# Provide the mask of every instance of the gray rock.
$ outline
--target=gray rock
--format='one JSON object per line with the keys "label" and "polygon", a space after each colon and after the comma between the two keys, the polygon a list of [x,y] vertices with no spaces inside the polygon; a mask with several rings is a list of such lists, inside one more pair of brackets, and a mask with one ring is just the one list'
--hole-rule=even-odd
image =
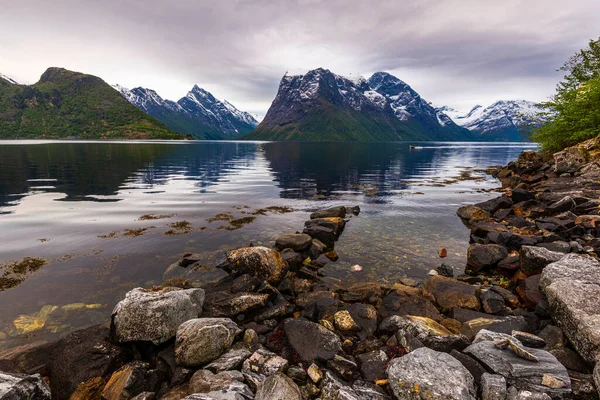
{"label": "gray rock", "polygon": [[5,373],[0,371],[0,400],[20,400],[24,399],[39,400],[51,400],[51,394],[50,389],[46,383],[41,378],[39,374],[32,375]]}
{"label": "gray rock", "polygon": [[494,374],[484,373],[481,377],[481,384],[480,382],[482,396],[482,400],[504,400],[506,396],[507,392],[507,386],[505,378],[503,376]]}
{"label": "gray rock", "polygon": [[454,275],[454,271],[453,267],[445,263],[443,263],[438,267],[436,268],[436,272],[437,271],[439,275],[452,278]]}
{"label": "gray rock", "polygon": [[232,250],[227,253],[228,269],[233,273],[238,275],[245,274],[250,274],[258,277],[273,285],[277,285],[283,278],[287,272],[289,267],[280,254],[275,250],[264,247],[256,246],[258,247],[250,247]]}
{"label": "gray rock", "polygon": [[540,243],[535,246],[546,248],[546,249],[551,251],[565,253],[565,254],[570,252],[571,250],[571,246],[569,243],[562,241],[555,241],[557,242],[545,243]]}
{"label": "gray rock", "polygon": [[520,250],[520,254],[521,270],[528,276],[538,274],[548,265],[559,260],[565,256],[563,253],[551,251],[542,247],[530,246],[522,246]]}
{"label": "gray rock", "polygon": [[567,254],[557,261],[547,265],[542,272],[540,282],[540,290],[544,293],[547,286],[561,279],[566,279],[570,281],[579,281],[587,283],[591,283],[600,284],[600,262],[589,256],[574,254]]}
{"label": "gray rock", "polygon": [[500,340],[510,339],[514,341],[517,345],[522,346],[523,344],[517,339],[506,333],[496,332],[485,329],[481,329],[476,335],[474,339],[473,338],[473,343],[477,343],[485,341],[490,341],[492,342]]}
{"label": "gray rock", "polygon": [[448,354],[439,352],[426,348],[419,348],[404,356],[393,360],[388,366],[387,373],[390,386],[397,400],[411,400],[421,398],[435,400],[473,400],[476,393],[473,376],[458,360]]}
{"label": "gray rock", "polygon": [[277,373],[265,379],[263,383],[259,386],[254,400],[303,400],[299,388],[293,380],[281,373]]}
{"label": "gray rock", "polygon": [[236,335],[241,332],[237,325],[231,319],[225,318],[201,318],[190,320],[182,324],[177,331],[175,345],[175,353],[177,364],[183,366],[195,366],[210,362],[216,359],[231,346]]}
{"label": "gray rock", "polygon": [[289,248],[296,252],[300,252],[309,248],[312,244],[312,239],[309,235],[303,234],[289,234],[280,237],[276,240],[275,247],[280,251],[284,249]]}
{"label": "gray rock", "polygon": [[348,386],[329,371],[325,371],[323,378],[320,385],[321,391],[321,400],[337,400],[337,396],[339,391],[343,388]]}
{"label": "gray rock", "polygon": [[386,370],[387,364],[389,360],[388,356],[381,350],[376,350],[378,351],[374,351],[358,355],[357,358],[360,364],[360,369],[363,377],[366,381],[371,382],[375,381],[377,379],[384,379]]}
{"label": "gray rock", "polygon": [[551,396],[545,393],[526,391],[518,391],[518,393],[516,393],[514,397],[507,397],[507,400],[552,400]]}
{"label": "gray rock", "polygon": [[512,331],[511,335],[515,338],[519,340],[524,346],[536,348],[543,348],[547,345],[544,339],[538,336],[534,335],[530,333],[518,331]]}
{"label": "gray rock", "polygon": [[324,327],[318,324],[302,319],[289,319],[284,322],[284,330],[290,344],[304,362],[312,362],[316,360],[325,361],[332,359],[341,349],[341,341],[337,335]]}
{"label": "gray rock", "polygon": [[157,345],[162,343],[174,337],[179,326],[186,321],[199,317],[202,313],[202,309],[205,297],[204,289],[183,289],[169,287],[156,291],[137,288],[127,293],[124,300],[120,301],[115,307],[112,314],[111,332],[114,339],[120,343],[132,341],[150,341]]}
{"label": "gray rock", "polygon": [[498,264],[502,260],[508,256],[508,252],[505,247],[495,244],[473,244],[469,246],[467,253],[467,260],[468,266],[471,271],[479,271],[483,269],[492,267]]}
{"label": "gray rock", "polygon": [[215,374],[208,370],[203,369],[195,372],[189,382],[189,389],[190,393],[198,394],[199,393],[207,393],[220,390],[225,389],[235,381],[228,375],[223,373]]}
{"label": "gray rock", "polygon": [[231,370],[238,369],[248,357],[250,357],[252,353],[251,351],[245,348],[238,348],[230,350],[206,366],[205,368],[215,373]]}
{"label": "gray rock", "polygon": [[465,336],[461,334],[442,336],[437,336],[421,334],[416,337],[421,343],[427,347],[437,351],[442,352],[448,353],[455,349],[460,351],[469,346],[470,342]]}
{"label": "gray rock", "polygon": [[311,213],[310,217],[311,221],[312,219],[325,218],[337,217],[341,218],[345,218],[346,212],[346,208],[343,206],[336,206],[338,207],[333,207],[325,210],[321,210]]}
{"label": "gray rock", "polygon": [[271,376],[278,372],[285,372],[288,365],[288,361],[274,353],[264,349],[259,349],[243,362],[242,373],[246,373],[250,372],[266,376]]}
{"label": "gray rock", "polygon": [[569,370],[587,374],[591,373],[591,369],[590,364],[585,361],[577,352],[569,348],[564,347],[549,350],[551,354],[557,358],[557,360]]}
{"label": "gray rock", "polygon": [[547,325],[543,330],[539,332],[538,336],[542,338],[546,343],[547,349],[552,349],[564,347],[566,343],[566,338],[565,338],[561,328],[554,325]]}
{"label": "gray rock", "polygon": [[206,393],[198,394],[192,394],[184,398],[183,400],[254,400],[254,395],[248,386],[238,381],[234,381],[228,385],[228,386],[216,391]]}
{"label": "gray rock", "polygon": [[474,377],[476,384],[480,385],[481,376],[488,371],[476,360],[472,357],[466,354],[460,352],[456,350],[452,350],[449,354],[453,357],[457,359],[471,374]]}
{"label": "gray rock", "polygon": [[523,316],[508,316],[501,319],[483,318],[479,318],[465,322],[461,328],[461,333],[465,335],[471,341],[482,328],[490,331],[509,334],[514,330],[524,331],[528,329],[527,322]]}
{"label": "gray rock", "polygon": [[486,313],[493,314],[497,314],[505,308],[505,301],[503,297],[499,294],[492,290],[488,290],[482,294],[480,298],[483,308]]}
{"label": "gray rock", "polygon": [[584,150],[578,147],[574,146],[565,149],[565,150],[558,152],[553,155],[555,164],[554,171],[558,174],[568,173],[572,173],[578,171],[581,167],[587,163],[586,155]]}
{"label": "gray rock", "polygon": [[600,362],[598,362],[595,367],[593,373],[593,379],[600,396]]}
{"label": "gray rock", "polygon": [[204,315],[212,317],[225,317],[232,318],[237,315],[247,313],[257,309],[261,309],[269,302],[270,295],[266,294],[241,292],[232,293],[229,291],[220,291],[211,293],[206,296],[206,301],[204,307]]}
{"label": "gray rock", "polygon": [[297,365],[293,365],[287,368],[286,375],[296,382],[301,384],[305,383],[307,378],[307,374],[305,370],[301,367]]}
{"label": "gray rock", "polygon": [[355,382],[352,387],[353,390],[356,396],[356,400],[389,400],[390,398],[383,390],[376,385],[371,383],[357,384],[359,383]]}
{"label": "gray rock", "polygon": [[[464,352],[471,355],[496,374],[502,375],[506,380],[509,385],[514,386],[520,390],[527,390],[535,392],[547,393],[553,397],[561,398],[567,395],[570,391],[570,380],[566,368],[560,364],[554,356],[545,350],[528,348],[527,351],[533,354],[538,358],[538,362],[526,360],[520,357],[510,350],[499,349],[493,342],[487,341],[475,343],[468,347]],[[561,381],[565,386],[561,388],[552,388],[542,385],[542,376],[549,375]]]}

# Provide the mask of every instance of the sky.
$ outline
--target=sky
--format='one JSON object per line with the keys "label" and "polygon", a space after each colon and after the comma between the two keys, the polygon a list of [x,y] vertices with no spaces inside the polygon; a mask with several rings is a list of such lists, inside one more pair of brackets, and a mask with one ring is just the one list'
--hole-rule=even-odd
{"label": "sky", "polygon": [[195,83],[244,111],[263,117],[276,94],[281,77],[287,72],[295,75],[321,66],[341,75],[362,75],[366,77],[377,71],[387,71],[402,79],[434,105],[447,105],[466,111],[476,104],[487,105],[499,99],[546,100],[563,74],[556,71],[570,55],[600,36],[600,0],[376,0],[52,0],[0,0],[0,72],[23,84],[35,83],[47,67],[56,66],[99,76],[107,82],[131,88],[139,86],[155,89],[163,98],[174,100],[183,97]]}

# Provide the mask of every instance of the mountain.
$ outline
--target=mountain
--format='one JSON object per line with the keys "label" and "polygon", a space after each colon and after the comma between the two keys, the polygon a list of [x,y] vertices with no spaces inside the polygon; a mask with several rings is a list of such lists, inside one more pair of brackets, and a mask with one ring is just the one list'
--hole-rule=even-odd
{"label": "mountain", "polygon": [[[304,75],[284,76],[280,83],[278,92],[264,119],[254,131],[243,138],[251,140],[296,140],[329,141],[341,140],[356,141],[431,140],[443,137],[449,140],[464,140],[470,136],[470,132],[457,126],[450,120],[444,125],[438,122],[430,127],[428,118],[421,119],[410,115],[410,111],[402,112],[403,108],[412,110],[413,103],[422,101],[418,95],[406,85],[402,89],[410,89],[405,96],[399,96],[401,90],[393,85],[395,81],[401,82],[388,74],[380,73],[372,80],[368,81],[361,77],[351,79],[335,74],[328,70],[320,68],[308,72]],[[415,96],[419,99],[410,102],[409,95]],[[417,106],[413,112],[420,112]]]}
{"label": "mountain", "polygon": [[544,110],[536,106],[535,102],[523,100],[505,100],[498,101],[487,107],[477,105],[471,109],[468,113],[464,114],[446,106],[438,108],[438,112],[448,116],[457,124],[468,129],[475,134],[478,140],[495,141],[521,141],[528,140],[524,131],[531,127],[544,121],[535,115],[539,112]]}
{"label": "mountain", "polygon": [[6,139],[23,138],[80,138],[91,139],[95,138],[126,139],[184,139],[185,137],[174,132],[157,120],[134,107],[109,85],[97,77],[60,68],[48,68],[43,74],[38,82],[32,85],[16,85],[5,79],[0,79],[0,138]]}
{"label": "mountain", "polygon": [[16,81],[9,77],[1,73],[0,74],[0,79],[2,79],[12,84],[17,85],[19,84]]}
{"label": "mountain", "polygon": [[240,111],[228,102],[218,100],[209,92],[195,85],[188,94],[177,102],[163,99],[153,90],[139,87],[130,90],[118,85],[113,86],[131,103],[148,114],[153,116],[177,132],[191,135],[198,139],[233,139],[249,132],[257,126],[258,122],[248,113]]}

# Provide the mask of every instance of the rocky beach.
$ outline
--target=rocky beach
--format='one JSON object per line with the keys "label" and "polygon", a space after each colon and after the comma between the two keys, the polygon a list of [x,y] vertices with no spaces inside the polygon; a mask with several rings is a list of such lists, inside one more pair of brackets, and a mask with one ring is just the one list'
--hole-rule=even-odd
{"label": "rocky beach", "polygon": [[[193,288],[186,276],[205,267],[202,255],[187,253],[167,269],[162,285],[130,290],[114,309],[110,322],[71,333],[56,342],[13,349],[0,355],[0,399],[101,399],[108,400],[175,399],[234,400],[298,399],[345,400],[390,399],[512,400],[517,399],[598,399],[600,383],[600,224],[600,140],[593,139],[549,156],[526,150],[514,162],[490,172],[502,183],[502,195],[485,202],[462,207],[456,212],[472,233],[465,267],[445,264],[446,249],[439,249],[440,261],[423,281],[403,277],[391,286],[369,281],[345,286],[327,279],[327,267],[339,259],[334,245],[345,229],[351,231],[354,218],[361,218],[358,206],[340,206],[313,212],[299,231],[281,236],[269,247],[255,245],[228,251],[216,266],[229,274],[211,287]],[[359,274],[363,266],[356,265],[352,267]]]}

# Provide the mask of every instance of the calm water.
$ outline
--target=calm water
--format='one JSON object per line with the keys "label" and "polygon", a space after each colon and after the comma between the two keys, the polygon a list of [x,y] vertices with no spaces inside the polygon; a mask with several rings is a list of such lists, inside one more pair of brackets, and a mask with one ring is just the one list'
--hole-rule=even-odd
{"label": "calm water", "polygon": [[[149,142],[0,142],[0,262],[6,264],[28,257],[42,257],[50,262],[16,287],[0,292],[0,350],[32,341],[50,339],[91,324],[106,322],[116,301],[133,287],[160,283],[167,267],[185,252],[203,253],[209,266],[227,250],[251,243],[269,245],[280,235],[301,230],[310,210],[336,205],[361,205],[362,214],[353,218],[336,247],[341,260],[324,268],[329,280],[346,284],[358,280],[377,280],[391,284],[401,276],[422,277],[441,262],[436,253],[441,246],[449,249],[446,261],[459,270],[464,266],[469,233],[454,212],[460,205],[485,200],[499,184],[480,170],[489,166],[508,163],[530,144],[420,143],[423,148],[409,150],[409,143],[360,143]],[[231,218],[246,217],[269,206],[287,206],[295,211],[283,214],[263,211],[254,221],[233,231],[227,221],[209,221],[218,214],[231,213]],[[207,268],[188,277],[203,285],[221,276],[221,272]],[[188,221],[188,229],[173,231],[172,223]],[[164,215],[163,219],[139,220],[145,214]],[[354,263],[364,267],[361,273],[349,272]],[[143,232],[126,232],[147,227]]]}

